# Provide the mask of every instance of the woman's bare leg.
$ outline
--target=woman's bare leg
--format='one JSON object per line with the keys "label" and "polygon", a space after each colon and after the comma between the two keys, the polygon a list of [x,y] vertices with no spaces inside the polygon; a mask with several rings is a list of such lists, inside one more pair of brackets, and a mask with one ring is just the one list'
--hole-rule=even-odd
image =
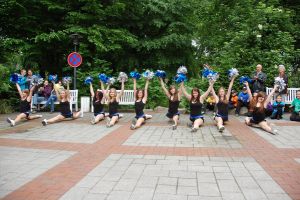
{"label": "woman's bare leg", "polygon": [[192,132],[196,132],[199,128],[202,124],[203,125],[204,122],[203,119],[199,118],[200,119],[196,119],[193,124]]}

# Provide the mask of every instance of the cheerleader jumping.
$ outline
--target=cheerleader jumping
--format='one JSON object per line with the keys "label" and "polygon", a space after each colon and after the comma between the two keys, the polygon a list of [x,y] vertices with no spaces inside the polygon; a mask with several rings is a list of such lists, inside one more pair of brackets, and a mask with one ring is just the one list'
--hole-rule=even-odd
{"label": "cheerleader jumping", "polygon": [[212,89],[214,84],[214,81],[210,81],[210,85],[207,90],[203,95],[200,94],[200,90],[197,88],[193,88],[191,92],[191,94],[188,94],[184,86],[184,82],[182,82],[180,88],[185,97],[187,98],[190,103],[190,120],[192,121],[191,128],[192,126],[191,132],[196,132],[199,128],[204,122],[204,118],[202,114],[202,109],[203,103],[206,98]]}
{"label": "cheerleader jumping", "polygon": [[147,119],[151,119],[153,117],[150,115],[148,115],[143,112],[144,108],[147,101],[148,93],[149,80],[147,79],[146,81],[144,90],[136,88],[136,79],[133,79],[134,87],[135,106],[135,111],[136,115],[134,119],[132,120],[132,124],[130,128],[133,130],[142,126],[142,124],[144,124]]}
{"label": "cheerleader jumping", "polygon": [[46,125],[62,121],[66,119],[76,119],[80,117],[83,117],[83,112],[81,111],[72,113],[70,107],[70,101],[69,82],[67,85],[67,90],[62,89],[62,90],[59,91],[59,87],[56,85],[54,85],[54,89],[58,100],[59,101],[60,113],[60,114],[55,117],[52,118],[47,120],[48,119],[44,119],[42,122],[42,123],[45,127]]}
{"label": "cheerleader jumping", "polygon": [[216,121],[219,132],[223,132],[225,128],[224,126],[224,122],[228,121],[228,112],[229,106],[228,108],[229,102],[229,100],[233,84],[236,77],[237,76],[233,76],[230,82],[227,92],[225,96],[225,90],[223,87],[219,88],[218,93],[218,95],[217,96],[213,88],[212,89],[212,93],[216,101],[217,111],[216,116],[215,114],[214,120]]}
{"label": "cheerleader jumping", "polygon": [[105,96],[108,101],[109,116],[108,117],[110,118],[107,118],[107,128],[114,126],[118,121],[120,117],[120,115],[118,111],[119,102],[124,92],[124,79],[121,83],[121,90],[119,94],[117,94],[117,92],[115,88],[111,88],[109,92],[108,90],[110,85],[109,84],[105,92]]}
{"label": "cheerleader jumping", "polygon": [[[257,95],[257,100],[255,105],[253,109],[252,118],[246,117],[245,122],[248,126],[252,126],[253,124],[257,124],[264,130],[271,134],[275,135],[277,134],[277,130],[272,130],[272,129],[267,123],[265,119],[266,118],[266,114],[265,114],[268,103],[271,101],[272,97],[276,90],[278,86],[276,84],[268,96],[266,96],[264,92],[259,92]],[[251,94],[251,91],[247,85],[247,89],[249,94],[250,100],[253,98]]]}
{"label": "cheerleader jumping", "polygon": [[95,94],[92,83],[90,83],[90,93],[93,100],[94,117],[91,122],[92,125],[96,124],[102,120],[105,119],[104,104],[105,100],[104,95],[104,87],[102,82],[100,82],[101,84],[101,90],[98,89]]}
{"label": "cheerleader jumping", "polygon": [[169,102],[168,112],[166,115],[169,119],[173,120],[174,124],[172,125],[172,129],[176,131],[179,119],[180,114],[178,110],[181,98],[181,90],[177,90],[175,86],[170,86],[168,90],[166,88],[164,82],[162,78],[160,78],[161,87],[168,98]]}
{"label": "cheerleader jumping", "polygon": [[41,115],[36,115],[30,116],[31,105],[32,95],[34,90],[36,86],[31,87],[30,91],[26,89],[22,91],[18,83],[16,85],[18,92],[20,96],[20,113],[13,121],[11,118],[7,118],[7,121],[12,127],[16,125],[16,123],[17,123],[23,119],[31,120],[35,119],[40,118],[43,116]]}

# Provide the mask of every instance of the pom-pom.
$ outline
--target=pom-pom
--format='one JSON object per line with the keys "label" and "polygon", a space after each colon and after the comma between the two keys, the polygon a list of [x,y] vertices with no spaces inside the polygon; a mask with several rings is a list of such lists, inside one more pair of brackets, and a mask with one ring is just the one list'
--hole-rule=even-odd
{"label": "pom-pom", "polygon": [[158,70],[155,72],[155,76],[161,78],[165,78],[166,76],[166,72],[162,70]]}
{"label": "pom-pom", "polygon": [[128,79],[128,77],[126,73],[122,72],[120,72],[117,80],[120,82],[124,81],[125,83]]}
{"label": "pom-pom", "polygon": [[66,85],[72,81],[72,78],[68,76],[67,77],[63,77],[63,80],[62,81],[64,85]]}
{"label": "pom-pom", "polygon": [[285,89],[286,85],[286,84],[283,78],[279,77],[276,77],[275,80],[274,84],[279,86],[278,87],[279,92],[283,91]]}
{"label": "pom-pom", "polygon": [[20,75],[16,73],[12,74],[11,74],[10,78],[10,82],[15,83],[13,84],[18,83],[19,77]]}
{"label": "pom-pom", "polygon": [[239,75],[239,71],[235,68],[231,68],[228,72],[228,76],[230,80],[235,76],[238,76]]}
{"label": "pom-pom", "polygon": [[57,75],[56,74],[54,75],[49,75],[48,79],[51,83],[53,81],[56,82],[57,80]]}
{"label": "pom-pom", "polygon": [[154,73],[152,71],[148,70],[147,70],[143,73],[143,77],[149,80],[150,80],[154,77]]}
{"label": "pom-pom", "polygon": [[213,72],[215,71],[209,69],[205,67],[202,72],[202,75],[203,77],[209,79],[207,80],[211,80],[215,81],[219,78],[219,74],[217,72]]}
{"label": "pom-pom", "polygon": [[250,83],[253,81],[247,76],[241,76],[239,80],[241,84],[244,84],[246,82]]}
{"label": "pom-pom", "polygon": [[116,79],[113,77],[108,77],[107,84],[113,85],[115,83]]}
{"label": "pom-pom", "polygon": [[184,66],[180,66],[177,71],[177,74],[187,74],[187,68]]}
{"label": "pom-pom", "polygon": [[92,77],[88,76],[87,78],[86,76],[84,83],[88,85],[91,83],[92,83],[93,79]]}
{"label": "pom-pom", "polygon": [[33,81],[32,82],[33,85],[39,85],[43,84],[44,80],[39,74],[36,74],[32,76]]}
{"label": "pom-pom", "polygon": [[132,72],[130,72],[130,77],[137,80],[140,79],[141,76],[138,72],[134,71]]}
{"label": "pom-pom", "polygon": [[103,73],[98,75],[99,80],[106,84],[108,81],[108,77],[104,74]]}
{"label": "pom-pom", "polygon": [[187,79],[187,78],[185,74],[179,73],[174,77],[174,79],[176,83],[180,83],[188,80]]}

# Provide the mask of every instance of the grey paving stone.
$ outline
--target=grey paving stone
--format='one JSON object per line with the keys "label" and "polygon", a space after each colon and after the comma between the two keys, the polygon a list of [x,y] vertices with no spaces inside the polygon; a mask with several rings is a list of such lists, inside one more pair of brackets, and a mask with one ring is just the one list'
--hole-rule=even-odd
{"label": "grey paving stone", "polygon": [[197,179],[195,178],[196,179],[191,179],[179,178],[178,181],[178,186],[194,187],[198,186],[197,185]]}
{"label": "grey paving stone", "polygon": [[241,189],[243,190],[244,189],[258,189],[260,188],[256,181],[251,177],[236,177],[236,179],[235,177],[236,181]]}
{"label": "grey paving stone", "polygon": [[42,127],[32,128],[27,131],[22,133],[2,134],[1,133],[0,138],[22,139],[31,140],[47,141],[62,142],[85,143],[94,143],[118,128],[119,126],[117,125],[109,129],[102,125],[92,126],[90,124],[62,123],[57,124],[53,124],[46,127],[40,126]]}
{"label": "grey paving stone", "polygon": [[168,177],[159,177],[159,179],[158,184],[165,185],[172,185],[176,186],[178,183],[178,178]]}
{"label": "grey paving stone", "polygon": [[165,194],[155,193],[153,200],[187,200],[187,196],[181,195],[175,195]]}
{"label": "grey paving stone", "polygon": [[236,180],[217,180],[217,182],[221,192],[240,192],[239,188],[236,182],[234,181]]}
{"label": "grey paving stone", "polygon": [[114,191],[112,192],[108,195],[107,200],[126,200],[130,199],[131,193],[132,192],[120,191]]}
{"label": "grey paving stone", "polygon": [[[0,159],[1,157],[0,166],[0,198],[1,198],[24,185],[51,168],[65,160],[75,154],[75,152],[68,151],[52,150],[47,150],[27,148],[5,147],[0,146]],[[56,157],[59,155],[59,158]]]}
{"label": "grey paving stone", "polygon": [[131,195],[130,200],[152,200],[153,198],[154,193],[154,189],[152,188],[147,188],[137,187]]}
{"label": "grey paving stone", "polygon": [[182,195],[198,195],[198,191],[197,186],[192,187],[188,186],[181,186],[179,185],[177,189],[177,194]]}
{"label": "grey paving stone", "polygon": [[218,185],[215,183],[198,183],[198,188],[199,196],[214,196],[218,197],[221,196],[220,192],[218,188]]}
{"label": "grey paving stone", "polygon": [[228,180],[226,179],[230,180],[234,180],[234,179],[233,175],[229,172],[216,172],[215,175],[216,179],[220,179],[221,180],[223,179]]}
{"label": "grey paving stone", "polygon": [[155,193],[168,194],[176,194],[176,186],[168,185],[157,185],[156,190],[155,188]]}
{"label": "grey paving stone", "polygon": [[222,192],[222,199],[225,200],[245,200],[245,199],[242,193],[236,193]]}
{"label": "grey paving stone", "polygon": [[197,181],[200,183],[216,183],[216,179],[214,173],[208,172],[197,172]]}
{"label": "grey paving stone", "polygon": [[107,195],[103,194],[97,194],[89,193],[85,196],[84,196],[83,200],[105,200],[107,197]]}
{"label": "grey paving stone", "polygon": [[286,194],[267,194],[268,199],[273,200],[293,200]]}
{"label": "grey paving stone", "polygon": [[222,198],[220,197],[215,197],[201,196],[188,196],[188,200],[222,200]]}
{"label": "grey paving stone", "polygon": [[266,200],[267,198],[265,194],[259,189],[246,189],[242,191],[246,199],[247,200]]}
{"label": "grey paving stone", "polygon": [[285,193],[277,183],[271,180],[259,180],[257,181],[259,185],[265,193],[271,194],[274,193]]}

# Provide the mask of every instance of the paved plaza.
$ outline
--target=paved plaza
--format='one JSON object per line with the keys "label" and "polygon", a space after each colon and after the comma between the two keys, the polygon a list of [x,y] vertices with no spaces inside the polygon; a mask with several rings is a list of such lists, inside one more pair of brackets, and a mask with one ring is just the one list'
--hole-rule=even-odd
{"label": "paved plaza", "polygon": [[[231,116],[223,134],[219,133],[214,125],[211,113],[205,116],[205,125],[197,132],[192,134],[186,124],[188,120],[188,115],[181,115],[180,124],[177,130],[170,130],[171,125],[163,112],[151,112],[153,119],[149,120],[142,128],[135,130],[129,129],[133,113],[126,113],[117,125],[111,128],[106,128],[104,121],[96,125],[90,125],[91,113],[86,113],[83,119],[67,121],[43,127],[40,119],[21,123],[15,127],[10,127],[5,121],[7,115],[0,115],[0,198],[10,200],[102,200],[239,200],[281,200],[300,199],[300,124],[288,121],[286,115],[284,120],[268,120],[280,133],[276,136],[268,134],[255,127],[248,127],[243,123],[244,117]],[[56,114],[46,114],[46,119]]]}

